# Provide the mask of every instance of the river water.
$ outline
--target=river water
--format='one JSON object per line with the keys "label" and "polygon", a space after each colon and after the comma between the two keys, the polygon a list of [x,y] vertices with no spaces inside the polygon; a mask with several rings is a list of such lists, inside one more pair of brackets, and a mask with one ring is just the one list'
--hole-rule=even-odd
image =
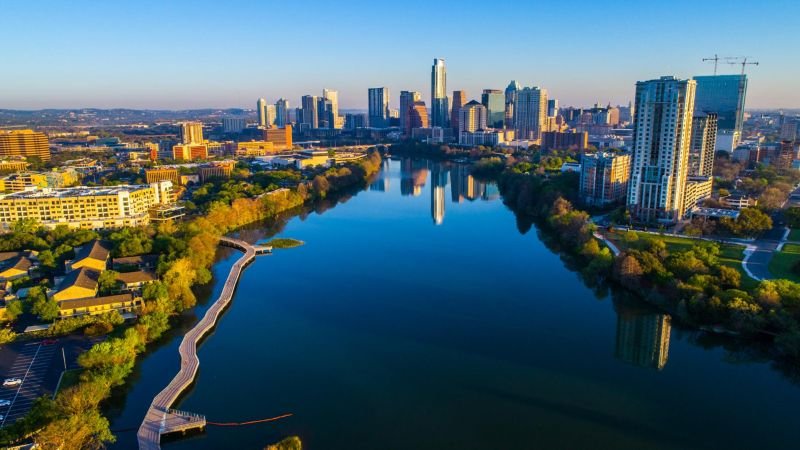
{"label": "river water", "polygon": [[[669,316],[612,290],[591,289],[540,238],[535,227],[522,234],[513,213],[503,205],[496,187],[473,180],[464,166],[409,159],[387,161],[379,179],[370,188],[327,211],[294,218],[279,228],[243,232],[246,237],[272,234],[304,240],[306,245],[261,257],[245,271],[231,307],[199,350],[201,369],[195,386],[176,407],[206,415],[211,422],[236,422],[293,413],[290,419],[247,427],[209,427],[206,433],[166,443],[164,449],[259,449],[288,435],[298,435],[308,449],[458,449],[607,448],[636,449],[797,448],[800,436],[797,424],[800,388],[771,366],[734,343],[680,328]],[[180,327],[144,357],[127,389],[116,396],[108,412],[120,440],[112,448],[135,449],[135,432],[151,399],[177,371]],[[223,249],[214,268],[215,281],[203,298],[213,298],[238,253]]]}

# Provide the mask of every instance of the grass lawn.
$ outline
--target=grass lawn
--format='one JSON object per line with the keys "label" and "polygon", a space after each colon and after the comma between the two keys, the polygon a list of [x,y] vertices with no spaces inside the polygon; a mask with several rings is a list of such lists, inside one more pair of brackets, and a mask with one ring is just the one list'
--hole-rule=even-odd
{"label": "grass lawn", "polygon": [[264,245],[269,245],[276,249],[284,249],[296,247],[304,245],[304,242],[300,240],[289,238],[275,238],[265,243]]}
{"label": "grass lawn", "polygon": [[769,265],[769,270],[776,278],[784,278],[796,282],[800,282],[800,277],[792,271],[792,267],[800,260],[800,245],[796,244],[785,244],[781,252],[774,253]]}
{"label": "grass lawn", "polygon": [[[720,250],[719,260],[721,264],[736,269],[741,275],[741,287],[748,290],[754,288],[758,285],[758,281],[750,278],[744,270],[742,263],[745,248],[744,246],[729,244],[720,244]],[[643,241],[656,239],[660,239],[664,241],[669,252],[675,252],[688,250],[695,246],[699,242],[709,242],[690,238],[661,235],[640,232],[636,232],[639,241]],[[627,244],[624,238],[624,232],[615,231],[608,233],[608,237],[622,250],[627,249]]]}
{"label": "grass lawn", "polygon": [[788,239],[790,241],[795,241],[800,242],[800,229],[791,229]]}

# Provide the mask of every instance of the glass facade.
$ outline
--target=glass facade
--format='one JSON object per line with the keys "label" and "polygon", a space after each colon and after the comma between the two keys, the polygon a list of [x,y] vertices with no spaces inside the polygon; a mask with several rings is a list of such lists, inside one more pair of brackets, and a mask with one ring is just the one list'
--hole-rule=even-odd
{"label": "glass facade", "polygon": [[740,132],[742,128],[747,82],[746,75],[717,75],[715,76],[697,76],[693,78],[696,82],[695,107],[694,112],[696,116],[702,113],[717,113],[717,125],[719,130],[732,130]]}
{"label": "glass facade", "polygon": [[481,103],[486,107],[487,113],[487,124],[489,128],[494,128],[498,129],[503,128],[503,125],[505,117],[505,95],[503,91],[486,89],[482,94]]}

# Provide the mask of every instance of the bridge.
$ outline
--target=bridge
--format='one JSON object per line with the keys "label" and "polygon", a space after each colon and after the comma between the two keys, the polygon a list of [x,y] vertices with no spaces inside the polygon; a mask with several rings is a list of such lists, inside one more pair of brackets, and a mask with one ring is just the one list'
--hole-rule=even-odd
{"label": "bridge", "polygon": [[162,435],[179,432],[204,429],[207,423],[204,416],[171,408],[181,394],[194,382],[200,363],[197,354],[197,344],[215,325],[220,315],[231,301],[238,281],[244,268],[254,260],[256,255],[270,252],[272,247],[252,245],[242,240],[222,236],[219,244],[241,250],[245,252],[233,265],[218,298],[209,308],[203,317],[184,337],[179,347],[181,362],[180,370],[166,387],[155,396],[137,433],[139,450],[160,450],[160,440]]}

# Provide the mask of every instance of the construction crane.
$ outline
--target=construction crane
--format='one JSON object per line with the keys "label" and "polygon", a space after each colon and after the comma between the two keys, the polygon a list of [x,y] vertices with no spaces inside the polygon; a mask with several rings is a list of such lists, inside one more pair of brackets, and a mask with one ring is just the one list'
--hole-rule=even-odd
{"label": "construction crane", "polygon": [[726,61],[727,64],[738,65],[742,65],[741,75],[745,74],[746,65],[759,65],[759,62],[755,61],[748,61],[748,57],[736,57],[734,58],[728,58],[732,61]]}
{"label": "construction crane", "polygon": [[713,61],[714,63],[714,75],[717,75],[719,61],[724,61],[722,62],[729,63],[729,61],[732,61],[738,59],[737,57],[721,57],[715,53],[714,57],[703,58],[702,61],[704,62],[709,61]]}

